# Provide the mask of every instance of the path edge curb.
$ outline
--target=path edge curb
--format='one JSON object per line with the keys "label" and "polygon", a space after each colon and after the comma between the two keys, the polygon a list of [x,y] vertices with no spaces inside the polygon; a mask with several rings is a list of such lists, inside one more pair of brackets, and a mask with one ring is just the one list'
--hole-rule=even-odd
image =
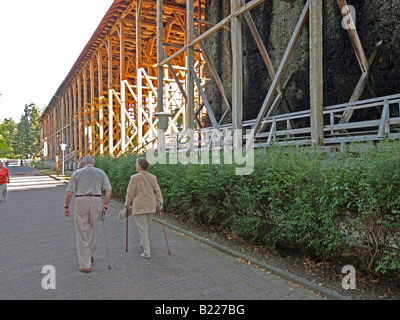
{"label": "path edge curb", "polygon": [[[352,300],[348,298],[348,297],[327,288],[314,283],[308,280],[298,276],[285,271],[279,268],[270,265],[247,255],[205,238],[186,230],[164,221],[164,225],[178,232],[182,233],[195,239],[202,243],[209,245],[215,249],[225,253],[236,258],[239,258],[249,262],[254,265],[256,265],[269,271],[275,275],[303,286],[307,288],[312,291],[319,292],[325,297],[329,299],[336,300]],[[161,224],[161,220],[153,216],[153,220]]]}
{"label": "path edge curb", "polygon": [[[164,225],[171,229],[188,236],[200,242],[210,246],[217,250],[236,258],[240,258],[251,263],[252,264],[258,266],[267,270],[275,275],[292,282],[301,285],[310,290],[316,292],[320,292],[322,296],[332,300],[352,300],[346,296],[327,288],[312,282],[308,280],[263,262],[259,260],[237,251],[203,237],[174,225],[163,220]],[[110,202],[118,206],[123,206],[123,203],[117,200],[111,198]],[[154,216],[152,220],[160,224],[162,223],[161,219]]]}

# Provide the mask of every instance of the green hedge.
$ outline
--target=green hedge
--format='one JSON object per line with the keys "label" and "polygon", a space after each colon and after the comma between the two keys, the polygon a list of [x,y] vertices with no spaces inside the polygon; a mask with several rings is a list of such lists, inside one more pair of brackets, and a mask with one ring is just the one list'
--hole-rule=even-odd
{"label": "green hedge", "polygon": [[[155,164],[150,167],[149,171],[157,176],[164,198],[165,210],[187,216],[193,219],[230,229],[233,234],[254,242],[263,243],[271,247],[294,246],[315,256],[325,258],[340,254],[352,247],[360,248],[359,256],[369,270],[376,270],[383,273],[392,269],[400,269],[400,260],[398,254],[391,248],[400,246],[400,146],[399,142],[388,141],[378,150],[373,148],[360,153],[332,153],[328,154],[311,149],[281,148],[270,148],[267,153],[256,153],[253,174],[245,176],[236,175],[234,166],[221,164],[209,165]],[[96,164],[107,173],[113,187],[113,195],[124,199],[129,178],[134,173],[136,156],[129,155],[117,158],[97,157]]]}

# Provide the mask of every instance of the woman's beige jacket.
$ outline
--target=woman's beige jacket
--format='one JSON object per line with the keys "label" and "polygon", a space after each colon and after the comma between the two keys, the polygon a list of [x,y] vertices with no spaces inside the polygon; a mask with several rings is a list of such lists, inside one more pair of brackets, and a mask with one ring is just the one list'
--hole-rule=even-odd
{"label": "woman's beige jacket", "polygon": [[163,199],[162,194],[155,175],[151,174],[146,171],[141,172],[131,176],[127,191],[126,197],[125,206],[129,206],[132,205],[132,214],[134,215],[150,213],[155,213],[157,209],[161,209],[163,203]]}

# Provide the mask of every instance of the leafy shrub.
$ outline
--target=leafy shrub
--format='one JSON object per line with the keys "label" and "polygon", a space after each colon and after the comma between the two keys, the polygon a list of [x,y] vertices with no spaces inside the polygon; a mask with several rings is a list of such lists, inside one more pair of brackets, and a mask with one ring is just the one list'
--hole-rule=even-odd
{"label": "leafy shrub", "polygon": [[[400,147],[399,142],[387,141],[379,150],[373,149],[359,154],[345,153],[328,154],[312,149],[280,148],[269,148],[267,153],[256,152],[254,170],[251,175],[241,176],[235,174],[235,166],[226,164],[179,165],[155,164],[150,166],[149,171],[156,175],[162,191],[166,210],[196,220],[230,229],[232,233],[248,240],[260,242],[273,247],[285,245],[296,246],[314,256],[322,258],[334,256],[353,246],[360,248],[359,256],[369,270],[375,270],[383,273],[389,270],[400,269],[400,260],[398,254],[390,248],[400,247],[400,167],[399,163]],[[96,164],[108,173],[113,189],[113,194],[124,199],[130,176],[135,173],[136,156],[124,156],[119,158],[97,157]]]}

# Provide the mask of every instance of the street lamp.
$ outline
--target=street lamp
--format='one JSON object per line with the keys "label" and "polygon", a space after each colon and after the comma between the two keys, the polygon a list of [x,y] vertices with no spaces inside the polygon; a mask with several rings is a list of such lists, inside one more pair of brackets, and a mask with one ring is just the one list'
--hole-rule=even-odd
{"label": "street lamp", "polygon": [[168,128],[168,120],[172,115],[172,114],[162,111],[164,112],[159,112],[155,113],[159,121],[158,124],[158,128],[162,130],[164,133]]}
{"label": "street lamp", "polygon": [[158,148],[159,152],[165,152],[165,137],[164,133],[168,128],[168,123],[169,117],[173,115],[172,114],[162,111],[163,112],[159,112],[155,113],[155,117],[156,115],[159,121],[158,124],[157,136],[158,134]]}
{"label": "street lamp", "polygon": [[64,164],[65,152],[67,145],[68,144],[61,144],[60,146],[63,153],[62,168],[62,176],[64,176]]}

